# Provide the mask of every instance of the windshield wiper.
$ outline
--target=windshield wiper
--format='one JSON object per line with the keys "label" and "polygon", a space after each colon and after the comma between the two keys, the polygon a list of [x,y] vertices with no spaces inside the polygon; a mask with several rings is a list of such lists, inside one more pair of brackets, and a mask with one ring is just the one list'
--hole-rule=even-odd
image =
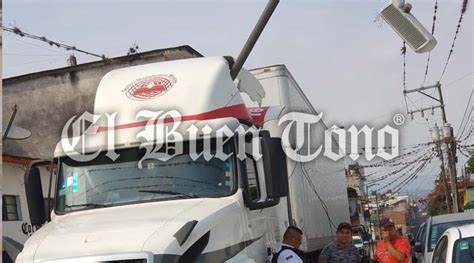
{"label": "windshield wiper", "polygon": [[64,206],[67,208],[80,207],[95,208],[104,207],[108,207],[110,206],[105,204],[89,203],[85,203],[83,204],[66,205]]}
{"label": "windshield wiper", "polygon": [[163,194],[175,195],[180,197],[183,198],[196,198],[200,196],[196,195],[195,195],[191,193],[189,194],[172,191],[158,190],[139,190],[138,192],[148,193]]}

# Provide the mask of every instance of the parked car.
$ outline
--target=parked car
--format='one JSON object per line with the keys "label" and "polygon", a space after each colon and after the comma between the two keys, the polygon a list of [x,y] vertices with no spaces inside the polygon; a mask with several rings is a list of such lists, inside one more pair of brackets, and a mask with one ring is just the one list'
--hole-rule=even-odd
{"label": "parked car", "polygon": [[445,231],[438,241],[434,250],[432,259],[431,263],[470,263],[474,262],[474,224],[471,224],[458,227],[452,227]]}
{"label": "parked car", "polygon": [[426,221],[420,228],[417,234],[414,247],[416,262],[419,263],[427,263],[431,261],[432,254],[437,242],[445,230],[452,227],[455,227],[474,223],[474,218],[472,213],[457,213],[453,214],[449,214],[431,217],[429,217]]}
{"label": "parked car", "polygon": [[422,257],[420,256],[421,252],[417,252],[415,249],[416,244],[421,244],[422,242],[422,235],[426,222],[423,222],[418,229],[417,233],[413,239],[410,239],[410,243],[412,247],[411,251],[412,263],[416,263],[418,258]]}

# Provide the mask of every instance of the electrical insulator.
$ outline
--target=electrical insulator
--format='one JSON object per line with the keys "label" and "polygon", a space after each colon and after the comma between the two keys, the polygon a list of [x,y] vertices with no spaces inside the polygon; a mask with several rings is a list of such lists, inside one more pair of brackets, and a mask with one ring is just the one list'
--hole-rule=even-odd
{"label": "electrical insulator", "polygon": [[435,123],[435,126],[431,129],[431,133],[432,139],[435,143],[436,142],[440,140],[440,136],[438,135],[440,135],[438,126]]}

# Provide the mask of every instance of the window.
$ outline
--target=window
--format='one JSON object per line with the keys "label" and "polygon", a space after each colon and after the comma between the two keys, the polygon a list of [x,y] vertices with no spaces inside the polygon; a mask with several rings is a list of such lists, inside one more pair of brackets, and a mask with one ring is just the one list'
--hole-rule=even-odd
{"label": "window", "polygon": [[[196,158],[192,152],[202,153],[205,146],[203,140],[198,140],[193,151],[189,142],[183,142],[183,151],[167,161],[160,160],[153,157],[144,158],[147,149],[136,147],[116,150],[120,156],[114,161],[106,156],[107,152],[102,152],[93,160],[86,162],[78,162],[69,157],[61,158],[55,198],[55,206],[56,212],[62,213],[101,207],[123,205],[141,202],[176,200],[191,198],[201,198],[205,197],[214,198],[230,195],[236,191],[236,178],[234,174],[234,167],[235,155],[223,161],[216,157],[207,160],[203,154]],[[224,145],[223,150],[224,154],[229,154],[234,152],[233,140],[229,140]],[[211,139],[210,155],[215,156],[217,150],[217,143]],[[172,144],[165,144],[157,152],[162,153],[171,149]]]}
{"label": "window", "polygon": [[2,216],[3,221],[21,221],[21,214],[19,196],[11,195],[3,195],[2,198],[3,203],[2,208]]}
{"label": "window", "polygon": [[256,167],[256,164],[254,160],[250,158],[246,158],[247,178],[249,191],[250,199],[253,201],[260,199],[260,191],[258,179],[258,175]]}
{"label": "window", "polygon": [[467,237],[469,238],[460,239],[455,242],[453,250],[453,257],[452,262],[457,263],[469,262],[473,262],[474,258],[474,237]]}
{"label": "window", "polygon": [[446,262],[447,249],[448,239],[445,235],[438,243],[436,246],[435,250],[434,250],[432,262],[435,263],[442,263]]}
{"label": "window", "polygon": [[420,242],[422,241],[422,236],[425,232],[424,233],[425,228],[425,224],[422,224],[422,225],[417,233],[417,235],[415,241]]}
{"label": "window", "polygon": [[421,250],[424,251],[425,251],[425,240],[426,228],[426,224],[423,224],[418,231],[417,235],[416,233],[416,238],[415,243],[420,243],[421,245]]}

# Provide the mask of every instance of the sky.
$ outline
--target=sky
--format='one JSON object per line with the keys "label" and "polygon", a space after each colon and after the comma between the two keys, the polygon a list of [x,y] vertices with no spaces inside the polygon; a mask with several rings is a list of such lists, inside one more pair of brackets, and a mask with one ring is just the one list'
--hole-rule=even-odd
{"label": "sky", "polygon": [[[270,20],[245,65],[248,69],[276,64],[286,65],[316,109],[323,112],[325,124],[348,127],[352,125],[361,126],[365,124],[380,127],[389,124],[393,126],[392,116],[397,113],[406,114],[402,81],[402,57],[399,52],[403,42],[391,28],[377,14],[388,1],[348,1],[288,1],[282,0]],[[112,57],[125,55],[130,47],[137,44],[140,52],[182,45],[189,45],[205,56],[217,56],[228,55],[237,56],[267,2],[265,1],[119,1],[103,0],[43,1],[5,0],[3,4],[3,25],[9,27],[18,26],[22,31],[41,36],[91,52]],[[451,46],[459,17],[462,0],[439,1],[435,32],[438,44],[432,52],[428,75],[425,84],[430,85],[440,80],[442,84],[448,122],[452,124],[456,133],[467,105],[469,96],[473,88],[473,32],[472,5],[466,11],[451,59],[442,80],[440,76]],[[41,42],[20,37],[4,31],[3,36],[3,78],[65,66],[71,52],[50,46]],[[440,111],[435,109],[435,114],[427,113],[423,119],[418,113],[412,121],[409,115],[405,124],[400,126],[401,144],[407,146],[431,141],[429,130],[435,123],[441,124]],[[419,88],[423,82],[427,54],[416,54],[408,48],[406,74],[408,89]],[[408,192],[425,193],[432,188],[434,179],[438,172],[438,165],[435,160],[407,188]],[[431,31],[434,0],[413,1],[412,13]],[[410,110],[433,105],[433,101],[426,97],[413,94],[407,99]],[[76,53],[78,63],[94,62],[97,58]],[[465,162],[465,158],[460,155],[458,166]]]}

